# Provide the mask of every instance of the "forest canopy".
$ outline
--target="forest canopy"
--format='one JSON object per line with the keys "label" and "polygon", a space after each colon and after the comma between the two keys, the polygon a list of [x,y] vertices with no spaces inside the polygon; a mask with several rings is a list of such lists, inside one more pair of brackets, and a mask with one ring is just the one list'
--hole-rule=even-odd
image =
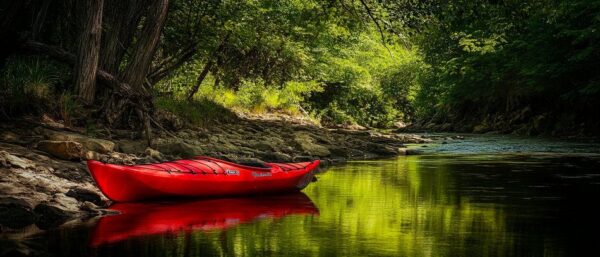
{"label": "forest canopy", "polygon": [[260,113],[275,112],[309,116],[323,124],[351,124],[387,128],[399,123],[410,123],[421,129],[477,132],[498,131],[525,134],[596,134],[599,130],[600,106],[599,50],[600,0],[503,0],[499,1],[435,0],[431,1],[317,0],[256,1],[210,0],[125,0],[25,0],[0,2],[0,118],[7,119],[26,114],[46,114],[74,125],[101,122],[113,127],[130,127],[148,130],[161,126],[159,114],[167,112],[179,115],[191,123],[202,125],[209,121],[223,119],[225,110]]}

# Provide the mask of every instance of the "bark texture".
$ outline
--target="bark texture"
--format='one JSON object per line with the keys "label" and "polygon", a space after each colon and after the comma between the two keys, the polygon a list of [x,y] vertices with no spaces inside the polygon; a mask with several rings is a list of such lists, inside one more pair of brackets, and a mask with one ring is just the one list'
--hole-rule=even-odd
{"label": "bark texture", "polygon": [[98,67],[102,22],[103,0],[88,0],[80,2],[83,4],[86,11],[81,35],[79,39],[77,59],[75,66],[75,83],[78,95],[83,102],[87,104],[92,104],[94,100],[96,88],[96,74]]}
{"label": "bark texture", "polygon": [[154,0],[148,10],[148,14],[145,19],[143,28],[133,52],[132,57],[125,70],[123,77],[123,81],[131,86],[135,90],[143,91],[143,85],[150,67],[161,33],[168,11],[168,0]]}
{"label": "bark texture", "polygon": [[100,61],[100,67],[107,72],[115,75],[119,74],[119,67],[125,54],[126,50],[131,44],[131,42],[137,30],[137,26],[143,13],[142,4],[145,4],[145,1],[139,0],[105,0],[105,12],[103,24],[104,30],[101,49],[102,55]]}

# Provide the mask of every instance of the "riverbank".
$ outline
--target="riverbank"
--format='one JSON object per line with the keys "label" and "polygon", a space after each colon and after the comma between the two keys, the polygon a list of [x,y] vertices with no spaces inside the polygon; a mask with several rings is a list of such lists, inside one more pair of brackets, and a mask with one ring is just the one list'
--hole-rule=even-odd
{"label": "riverbank", "polygon": [[85,160],[92,159],[105,162],[130,164],[156,162],[199,155],[204,155],[233,161],[256,162],[287,162],[308,159],[322,159],[325,166],[350,160],[381,158],[405,154],[416,154],[417,150],[405,148],[406,143],[426,143],[432,140],[424,136],[408,134],[386,133],[360,128],[325,128],[303,120],[290,119],[246,117],[208,127],[187,127],[174,132],[160,131],[155,134],[152,147],[148,147],[146,142],[138,132],[125,130],[91,129],[68,127],[49,119],[24,119],[0,124],[0,171],[3,175],[0,181],[0,221],[3,229],[18,228],[34,223],[41,228],[56,226],[72,218],[112,214],[108,208],[109,202],[97,189],[86,168]]}
{"label": "riverbank", "polygon": [[423,132],[448,133],[498,134],[507,134],[521,136],[537,136],[564,139],[572,139],[589,142],[600,142],[600,130],[597,122],[575,122],[573,117],[561,119],[564,115],[548,113],[533,115],[529,109],[525,109],[513,113],[507,114],[490,115],[484,118],[466,117],[462,119],[440,118],[435,118],[428,120],[420,120],[397,130],[400,133],[419,133]]}

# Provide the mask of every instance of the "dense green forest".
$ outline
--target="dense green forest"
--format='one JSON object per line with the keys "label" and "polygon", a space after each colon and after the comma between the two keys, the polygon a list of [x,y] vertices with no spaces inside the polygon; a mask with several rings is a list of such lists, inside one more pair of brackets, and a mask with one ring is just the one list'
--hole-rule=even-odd
{"label": "dense green forest", "polygon": [[363,0],[235,0],[89,0],[24,0],[0,2],[0,119],[12,119],[26,115],[46,115],[72,126],[95,126],[99,124],[145,130],[147,135],[154,128],[169,127],[167,114],[175,114],[191,124],[202,125],[227,119],[232,111],[259,113],[274,112],[308,116],[324,125],[342,124],[386,128],[403,123],[415,129],[472,132],[496,132],[527,134],[580,135],[597,134],[600,129],[600,0],[481,0],[385,1]]}

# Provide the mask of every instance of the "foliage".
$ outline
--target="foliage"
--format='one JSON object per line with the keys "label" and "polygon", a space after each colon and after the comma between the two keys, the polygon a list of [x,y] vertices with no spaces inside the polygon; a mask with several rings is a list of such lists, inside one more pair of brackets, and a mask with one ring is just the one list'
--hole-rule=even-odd
{"label": "foliage", "polygon": [[[308,113],[326,123],[357,124],[387,128],[398,121],[429,123],[486,123],[489,119],[510,123],[549,119],[562,131],[586,126],[600,131],[600,91],[599,59],[600,0],[502,0],[498,1],[484,0],[383,1],[367,0],[315,1],[291,0],[211,0],[207,1],[171,0],[167,18],[154,55],[144,85],[150,95],[161,95],[155,105],[181,114],[193,123],[204,123],[222,108],[261,113],[265,112]],[[2,111],[7,115],[26,112],[33,103],[42,103],[33,109],[41,109],[48,94],[60,99],[57,113],[67,121],[77,107],[69,93],[74,90],[69,69],[47,58],[18,56],[5,59],[0,48],[0,62],[2,89]],[[0,32],[18,35],[63,48],[67,52],[76,53],[81,16],[74,0],[60,0],[45,7],[39,1],[0,5],[1,14],[20,6],[19,15],[3,23]],[[143,1],[106,1],[100,68],[113,67],[114,78],[125,78],[123,71],[135,57],[135,44],[144,37],[140,32],[150,12]],[[107,87],[99,86],[98,98],[119,97]],[[107,99],[96,99],[95,107],[104,108]],[[141,105],[148,106],[152,96],[140,97]],[[184,103],[191,94],[196,102]],[[28,96],[38,100],[27,103]]]}
{"label": "foliage", "polygon": [[70,126],[74,124],[75,119],[85,116],[82,113],[85,109],[81,103],[81,102],[76,99],[76,97],[69,92],[63,92],[58,99],[57,107],[59,116],[62,118],[66,125]]}
{"label": "foliage", "polygon": [[[196,99],[209,99],[229,108],[254,112],[281,111],[292,114],[299,114],[303,108],[326,122],[357,123],[374,126],[388,126],[399,119],[407,119],[411,114],[397,111],[397,107],[404,107],[407,101],[397,94],[385,94],[398,91],[396,87],[404,87],[406,92],[413,90],[414,85],[409,85],[398,76],[388,76],[396,67],[411,63],[418,59],[416,53],[398,44],[382,45],[373,24],[363,22],[362,17],[350,16],[338,7],[302,1],[237,1],[233,3],[223,0],[212,13],[207,13],[205,19],[223,26],[216,26],[213,32],[207,33],[212,43],[200,47],[207,53],[204,58],[195,59],[184,65],[165,80],[159,83],[157,89],[181,97],[196,83],[196,78],[212,59],[216,63],[196,94]],[[328,94],[324,91],[336,93],[327,99],[318,95]],[[386,82],[386,93],[379,85],[384,78]],[[326,87],[343,83],[343,89],[330,88]]]}
{"label": "foliage", "polygon": [[[431,67],[417,95],[421,117],[426,120],[444,117],[454,122],[464,119],[480,122],[489,115],[509,114],[530,107],[534,114],[553,113],[557,116],[564,112],[576,113],[576,118],[564,125],[572,127],[582,123],[597,123],[599,112],[588,110],[599,110],[600,76],[594,71],[599,70],[600,44],[597,31],[600,25],[600,1],[578,0],[574,1],[552,0],[508,1],[457,1],[435,1],[414,6],[412,24],[418,24],[419,32],[414,38],[421,49],[425,60]],[[393,13],[401,13],[406,11],[395,9]]]}
{"label": "foliage", "polygon": [[9,116],[23,114],[35,114],[49,107],[51,108],[55,106],[54,98],[57,91],[62,90],[69,79],[70,73],[68,68],[61,64],[47,58],[30,56],[13,56],[8,58],[4,67],[0,74],[0,110],[4,115]]}
{"label": "foliage", "polygon": [[208,126],[215,123],[233,121],[236,116],[231,111],[219,104],[207,99],[199,99],[192,101],[188,101],[166,97],[158,97],[155,101],[156,107],[160,109],[166,110],[177,115],[179,117],[191,124],[201,126]]}
{"label": "foliage", "polygon": [[354,43],[340,50],[339,55],[326,57],[320,65],[319,74],[325,85],[323,92],[317,93],[306,103],[316,116],[326,123],[355,123],[377,127],[389,127],[395,122],[401,120],[411,120],[413,116],[412,104],[415,92],[419,87],[418,73],[423,65],[417,53],[398,44],[390,45],[385,47],[377,41],[377,37],[374,30],[356,37]]}

